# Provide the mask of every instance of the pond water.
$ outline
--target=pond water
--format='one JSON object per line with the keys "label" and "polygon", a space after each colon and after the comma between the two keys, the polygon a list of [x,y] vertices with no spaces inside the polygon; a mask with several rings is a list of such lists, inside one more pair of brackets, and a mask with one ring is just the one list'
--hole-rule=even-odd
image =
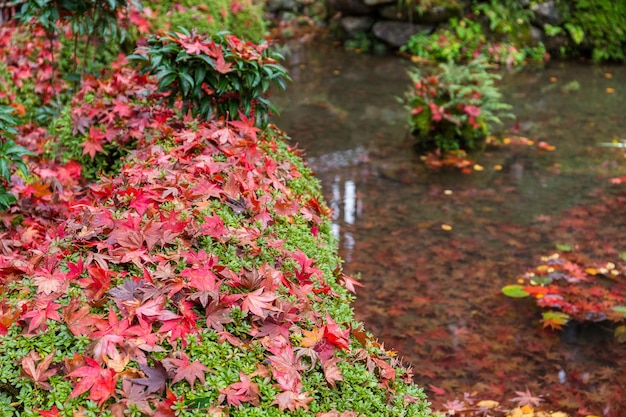
{"label": "pond water", "polygon": [[514,105],[517,121],[504,126],[505,132],[556,146],[552,153],[527,145],[506,145],[474,156],[483,169],[469,173],[429,170],[414,152],[407,133],[406,114],[399,100],[408,86],[407,61],[392,56],[376,57],[348,53],[328,42],[291,45],[286,64],[295,82],[272,98],[282,112],[274,120],[306,154],[306,159],[321,180],[326,197],[334,212],[334,226],[347,273],[360,276],[364,287],[358,291],[355,312],[371,332],[412,366],[417,384],[425,387],[435,409],[467,392],[506,403],[518,391],[530,390],[534,395],[543,394],[545,406],[586,415],[626,416],[626,345],[615,342],[612,325],[568,326],[561,332],[545,331],[540,324],[541,311],[529,300],[513,300],[503,296],[500,289],[540,263],[540,257],[555,252],[555,244],[569,244],[586,257],[605,262],[626,250],[626,214],[624,209],[626,185],[611,185],[611,177],[626,175],[626,162],[621,151],[596,145],[626,136],[626,66],[604,67],[573,63],[552,62],[543,70],[504,74],[502,85],[504,100]]}

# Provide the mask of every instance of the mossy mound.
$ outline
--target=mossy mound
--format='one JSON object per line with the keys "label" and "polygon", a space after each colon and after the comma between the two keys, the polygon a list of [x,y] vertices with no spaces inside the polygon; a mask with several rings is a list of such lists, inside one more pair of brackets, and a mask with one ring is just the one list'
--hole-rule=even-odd
{"label": "mossy mound", "polygon": [[[430,414],[421,389],[412,384],[410,370],[405,368],[353,320],[348,289],[355,282],[341,273],[326,207],[316,179],[288,147],[283,133],[272,126],[264,131],[240,121],[199,121],[181,116],[159,104],[154,81],[121,67],[112,80],[86,86],[96,98],[115,84],[121,104],[128,93],[147,98],[136,104],[129,120],[143,119],[146,123],[138,128],[137,147],[123,162],[120,175],[81,188],[76,164],[33,169],[38,179],[15,186],[21,198],[0,223],[3,244],[0,259],[0,416],[53,416],[96,415],[105,416],[201,416],[210,415],[251,416],[309,415],[330,416],[424,416]],[[81,118],[67,117],[59,122],[75,125]],[[93,100],[93,108],[93,112],[103,111]],[[115,124],[124,126],[123,116]]]}

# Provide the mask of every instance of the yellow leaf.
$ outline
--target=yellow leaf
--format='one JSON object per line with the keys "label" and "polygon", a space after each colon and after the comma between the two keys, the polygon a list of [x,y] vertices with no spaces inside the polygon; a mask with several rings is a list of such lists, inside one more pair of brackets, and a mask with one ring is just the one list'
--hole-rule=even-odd
{"label": "yellow leaf", "polygon": [[584,271],[588,274],[593,276],[597,275],[598,271],[594,268],[588,268]]}
{"label": "yellow leaf", "polygon": [[493,409],[499,406],[499,402],[490,400],[484,400],[477,403],[478,408],[479,407],[482,407],[488,409]]}
{"label": "yellow leaf", "polygon": [[494,168],[494,170],[499,171],[501,171],[503,168],[503,166],[498,164],[499,165],[495,165]]}
{"label": "yellow leaf", "polygon": [[569,415],[563,412],[562,412],[558,411],[560,412],[555,412],[551,414],[551,417],[569,417]]}
{"label": "yellow leaf", "polygon": [[621,325],[616,328],[614,332],[614,336],[618,343],[625,343],[626,341],[626,325]]}
{"label": "yellow leaf", "polygon": [[483,171],[484,169],[484,167],[478,164],[474,164],[473,167],[474,170],[477,171]]}
{"label": "yellow leaf", "polygon": [[303,330],[304,338],[300,341],[301,346],[307,348],[311,348],[315,346],[317,342],[321,340],[323,336],[323,332],[320,328],[315,327],[312,331]]}
{"label": "yellow leaf", "polygon": [[[608,73],[608,72],[604,74],[605,78],[610,79],[613,77],[612,73]],[[594,416],[586,416],[589,417],[596,417]]]}
{"label": "yellow leaf", "polygon": [[615,92],[615,89],[613,88],[607,87],[606,89],[606,93],[609,94],[611,94]]}
{"label": "yellow leaf", "polygon": [[522,405],[521,409],[524,414],[528,414],[533,413],[533,408],[527,404],[523,406]]}
{"label": "yellow leaf", "polygon": [[447,224],[442,224],[441,227],[441,229],[446,231],[450,231],[452,230],[452,226]]}

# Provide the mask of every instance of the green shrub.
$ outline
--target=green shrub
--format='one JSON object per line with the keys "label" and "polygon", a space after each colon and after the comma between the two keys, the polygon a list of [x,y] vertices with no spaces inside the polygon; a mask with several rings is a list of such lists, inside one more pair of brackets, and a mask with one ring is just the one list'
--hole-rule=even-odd
{"label": "green shrub", "polygon": [[[88,71],[93,71],[92,64],[95,53],[94,44],[102,44],[105,40],[113,44],[122,42],[126,36],[127,32],[119,22],[119,14],[126,9],[130,3],[125,0],[25,0],[18,17],[24,22],[35,20],[45,29],[51,39],[59,35],[62,39],[69,28],[72,36],[71,49],[72,73],[76,74],[74,81],[78,82],[80,78],[79,69],[81,73]],[[57,65],[53,61],[53,67]]]}
{"label": "green shrub", "polygon": [[[431,34],[421,33],[413,35],[401,50],[414,56],[437,62],[446,62],[451,61],[462,63],[481,57],[491,63],[515,67],[530,63],[543,63],[546,58],[546,51],[544,45],[540,44],[534,47],[530,46],[516,46],[519,44],[508,41],[491,41],[483,30],[482,25],[477,21],[467,18],[460,19],[456,18],[451,18],[447,26]],[[500,19],[498,25],[493,28],[502,31],[513,31],[513,26],[500,27]]]}
{"label": "green shrub", "polygon": [[485,137],[491,133],[491,125],[501,123],[501,117],[514,117],[506,111],[512,107],[500,101],[501,95],[494,83],[500,78],[498,74],[490,73],[488,65],[482,60],[474,60],[462,66],[453,63],[441,64],[429,76],[417,68],[408,71],[413,84],[405,95],[406,106],[410,113],[409,124],[411,133],[418,137],[417,147],[422,150],[438,149],[444,151],[463,149],[469,151],[477,149],[483,145]]}
{"label": "green shrub", "polygon": [[11,137],[18,132],[15,127],[17,124],[17,120],[13,115],[15,108],[6,106],[0,106],[0,210],[7,209],[12,203],[16,202],[15,196],[9,192],[12,172],[16,170],[24,176],[28,175],[28,168],[23,159],[24,156],[35,155],[23,147],[16,144]]}
{"label": "green shrub", "polygon": [[271,111],[275,110],[267,98],[270,86],[274,83],[283,88],[288,77],[286,71],[276,60],[283,58],[279,54],[270,52],[266,43],[258,45],[243,41],[232,35],[219,33],[211,37],[183,30],[183,32],[169,32],[165,35],[150,37],[147,47],[138,49],[138,53],[128,58],[143,64],[143,73],[154,74],[158,77],[160,91],[168,92],[170,105],[180,98],[183,102],[183,111],[191,110],[193,114],[207,120],[213,117],[222,117],[231,120],[244,117],[254,120],[258,126],[266,126]]}

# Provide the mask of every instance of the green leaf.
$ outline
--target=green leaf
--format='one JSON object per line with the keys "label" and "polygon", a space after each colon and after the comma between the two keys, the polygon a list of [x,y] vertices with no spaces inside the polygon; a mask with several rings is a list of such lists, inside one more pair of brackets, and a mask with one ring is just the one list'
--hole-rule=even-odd
{"label": "green leaf", "polygon": [[524,287],[520,285],[508,285],[502,288],[502,293],[507,296],[513,298],[524,298],[529,296],[530,294],[524,290]]}
{"label": "green leaf", "polygon": [[573,248],[571,245],[567,244],[558,244],[557,242],[556,247],[556,249],[566,252],[570,252],[574,249]]}
{"label": "green leaf", "polygon": [[626,306],[620,305],[618,306],[614,306],[613,309],[615,311],[622,314],[626,317]]}

